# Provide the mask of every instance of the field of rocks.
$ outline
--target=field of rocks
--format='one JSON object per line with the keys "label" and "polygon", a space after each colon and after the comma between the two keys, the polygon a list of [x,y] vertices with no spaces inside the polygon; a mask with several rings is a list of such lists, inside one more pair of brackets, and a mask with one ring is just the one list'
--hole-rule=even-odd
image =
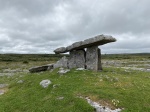
{"label": "field of rocks", "polygon": [[[53,112],[95,112],[93,111],[101,112],[105,112],[106,110],[112,112],[149,112],[150,110],[150,72],[150,54],[108,54],[102,55],[102,61],[103,71],[99,72],[94,72],[89,70],[81,69],[73,69],[69,70],[66,74],[60,74],[58,73],[60,69],[54,69],[54,70],[37,73],[30,73],[28,69],[34,66],[39,66],[54,63],[62,57],[62,55],[42,54],[28,54],[24,55],[20,54],[1,54],[0,57],[0,111],[3,112]],[[43,88],[40,82],[43,80],[50,80],[49,86]]]}

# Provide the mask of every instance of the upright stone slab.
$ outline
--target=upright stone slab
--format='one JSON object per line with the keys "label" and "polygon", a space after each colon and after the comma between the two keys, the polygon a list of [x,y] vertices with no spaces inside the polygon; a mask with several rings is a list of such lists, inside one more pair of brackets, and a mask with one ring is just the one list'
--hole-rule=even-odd
{"label": "upright stone slab", "polygon": [[76,68],[85,68],[85,50],[83,49],[81,50],[77,50],[76,53],[76,61],[75,59],[76,64]]}
{"label": "upright stone slab", "polygon": [[70,51],[70,57],[68,62],[69,68],[85,68],[85,50],[83,49],[81,50],[76,50]]}
{"label": "upright stone slab", "polygon": [[68,67],[71,68],[76,68],[76,61],[75,63],[76,55],[76,51],[70,51],[70,54],[68,62]]}
{"label": "upright stone slab", "polygon": [[67,60],[66,56],[63,57],[53,65],[55,69],[56,68],[63,67],[65,68],[68,68],[68,58]]}
{"label": "upright stone slab", "polygon": [[99,46],[93,46],[88,48],[87,47],[86,56],[86,68],[90,70],[99,71],[97,70],[102,70],[101,61],[101,53],[99,48],[97,47]]}

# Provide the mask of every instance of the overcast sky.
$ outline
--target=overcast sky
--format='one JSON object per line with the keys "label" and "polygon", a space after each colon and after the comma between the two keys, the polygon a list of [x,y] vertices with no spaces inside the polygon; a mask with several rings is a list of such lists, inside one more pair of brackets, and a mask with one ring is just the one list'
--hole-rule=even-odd
{"label": "overcast sky", "polygon": [[0,53],[53,53],[53,50],[59,47],[66,47],[74,42],[83,40],[101,34],[111,35],[117,39],[117,42],[111,43],[101,46],[102,53],[133,53],[150,52],[150,0],[0,0]]}

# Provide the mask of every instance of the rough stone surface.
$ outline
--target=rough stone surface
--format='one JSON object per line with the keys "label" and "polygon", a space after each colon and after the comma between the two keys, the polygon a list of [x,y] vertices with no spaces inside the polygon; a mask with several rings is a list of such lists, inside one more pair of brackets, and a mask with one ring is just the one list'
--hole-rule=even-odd
{"label": "rough stone surface", "polygon": [[3,95],[5,92],[5,90],[0,90],[0,95]]}
{"label": "rough stone surface", "polygon": [[68,62],[68,67],[71,68],[76,68],[76,60],[75,62],[76,58],[76,51],[71,51],[70,54]]}
{"label": "rough stone surface", "polygon": [[66,52],[66,48],[65,47],[61,47],[56,49],[53,51],[57,54]]}
{"label": "rough stone surface", "polygon": [[20,84],[24,82],[23,80],[19,80],[20,81],[16,82]]}
{"label": "rough stone surface", "polygon": [[54,64],[54,68],[56,68],[63,67],[68,68],[68,58],[67,60],[66,56],[63,57],[58,61]]}
{"label": "rough stone surface", "polygon": [[46,80],[42,80],[40,83],[40,84],[43,88],[47,88],[51,83],[51,81],[47,79]]}
{"label": "rough stone surface", "polygon": [[51,68],[53,68],[53,65],[51,64],[48,65],[38,66],[30,68],[29,71],[32,73],[38,72],[45,71]]}
{"label": "rough stone surface", "polygon": [[70,51],[70,55],[68,63],[69,68],[85,68],[85,51],[83,48],[82,50],[78,50]]}
{"label": "rough stone surface", "polygon": [[56,53],[65,53],[69,51],[81,49],[87,48],[93,46],[97,46],[105,44],[112,42],[115,42],[117,40],[111,36],[105,35],[99,35],[97,36],[96,36],[92,38],[87,39],[83,41],[76,42],[69,46],[65,48],[65,47],[58,48],[55,50],[53,51]]}
{"label": "rough stone surface", "polygon": [[101,57],[100,48],[99,50],[98,46],[93,46],[88,48],[87,47],[86,56],[86,68],[90,70],[99,71],[97,70],[102,70],[101,61]]}
{"label": "rough stone surface", "polygon": [[84,68],[78,68],[75,70],[80,71],[87,70]]}
{"label": "rough stone surface", "polygon": [[78,48],[78,47],[82,46],[83,42],[81,41],[77,42],[76,42],[71,45],[67,47],[66,46],[66,51],[70,51],[74,49],[74,48]]}
{"label": "rough stone surface", "polygon": [[58,72],[56,73],[60,73],[58,74],[62,75],[70,71],[69,69],[60,68]]}
{"label": "rough stone surface", "polygon": [[121,112],[121,109],[120,108],[113,110],[112,110],[109,108],[105,106],[100,105],[99,103],[95,102],[88,98],[86,98],[87,102],[93,107],[96,109],[96,112]]}
{"label": "rough stone surface", "polygon": [[7,84],[0,84],[0,89],[3,88],[7,87],[9,85]]}

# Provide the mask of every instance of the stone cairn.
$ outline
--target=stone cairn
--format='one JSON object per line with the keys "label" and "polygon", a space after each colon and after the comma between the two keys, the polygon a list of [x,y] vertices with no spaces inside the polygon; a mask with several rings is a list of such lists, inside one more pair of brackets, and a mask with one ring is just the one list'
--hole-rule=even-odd
{"label": "stone cairn", "polygon": [[[98,46],[106,44],[111,42],[115,42],[117,40],[111,36],[105,35],[99,35],[92,38],[87,39],[83,41],[76,42],[69,46],[65,47],[61,47],[54,50],[54,51],[56,54],[65,53],[69,52],[69,59],[68,59],[65,57],[64,57],[55,63],[56,64],[51,65],[51,68],[57,68],[62,67],[71,69],[72,68],[82,68],[95,71],[100,71],[102,70],[101,59],[101,51],[98,47]],[[31,70],[32,72],[32,69],[28,70],[30,71]],[[48,66],[47,67],[48,69]]]}

